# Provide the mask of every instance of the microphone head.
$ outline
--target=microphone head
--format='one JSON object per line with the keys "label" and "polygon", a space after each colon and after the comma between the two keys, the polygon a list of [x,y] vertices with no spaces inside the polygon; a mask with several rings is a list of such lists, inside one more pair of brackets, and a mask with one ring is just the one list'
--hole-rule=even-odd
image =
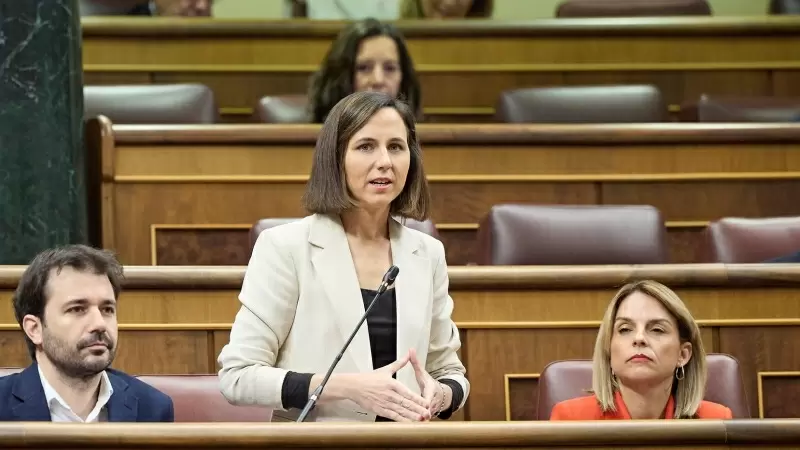
{"label": "microphone head", "polygon": [[393,265],[388,270],[384,276],[384,280],[383,278],[384,284],[388,286],[394,283],[396,278],[397,277],[399,273],[399,269],[398,267]]}

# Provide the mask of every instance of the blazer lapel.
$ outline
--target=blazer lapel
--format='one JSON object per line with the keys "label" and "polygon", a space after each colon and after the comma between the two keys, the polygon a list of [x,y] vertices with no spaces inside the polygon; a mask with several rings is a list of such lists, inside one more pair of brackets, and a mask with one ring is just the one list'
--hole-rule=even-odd
{"label": "blazer lapel", "polygon": [[[422,334],[429,331],[423,328],[423,324],[428,322],[431,310],[433,270],[429,259],[417,253],[421,245],[420,238],[414,233],[400,224],[392,218],[390,225],[390,234],[393,263],[400,269],[395,285],[397,302],[397,349],[398,357],[405,355],[410,348],[415,348],[419,359],[424,364],[427,352],[427,337]],[[408,386],[416,385],[413,370],[410,364],[398,373],[398,378],[402,375],[409,380]]]}
{"label": "blazer lapel", "polygon": [[115,374],[111,371],[107,371],[108,376],[112,386],[113,392],[107,404],[108,422],[137,422],[137,414],[138,398],[134,395],[128,392],[129,386],[125,380]]}
{"label": "blazer lapel", "polygon": [[[322,215],[315,215],[311,225],[308,241],[316,248],[312,248],[312,262],[317,277],[321,282],[326,297],[331,303],[335,321],[342,335],[341,346],[345,342],[365,311],[359,284],[346,236],[340,220]],[[345,354],[350,355],[360,371],[367,372],[373,370],[367,323],[363,323]],[[330,354],[331,361],[336,354]]]}
{"label": "blazer lapel", "polygon": [[34,363],[20,373],[16,380],[12,389],[12,394],[14,397],[12,400],[12,414],[20,421],[52,421],[39,374],[38,365]]}

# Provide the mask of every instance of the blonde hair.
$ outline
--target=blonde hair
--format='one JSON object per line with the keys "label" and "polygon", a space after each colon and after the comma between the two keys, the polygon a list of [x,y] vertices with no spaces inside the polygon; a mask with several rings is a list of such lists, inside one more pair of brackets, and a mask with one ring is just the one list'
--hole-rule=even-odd
{"label": "blonde hair", "polygon": [[679,380],[673,375],[672,391],[675,403],[674,419],[693,418],[704,397],[707,378],[706,354],[703,346],[699,329],[692,315],[675,292],[662,284],[651,280],[646,280],[627,284],[620,289],[610,303],[603,318],[596,340],[593,358],[592,390],[598,401],[603,412],[616,411],[614,395],[618,386],[617,381],[613,375],[610,360],[610,348],[614,322],[621,302],[635,292],[641,292],[660,302],[677,322],[681,343],[689,342],[692,346],[692,355],[687,364],[683,366],[685,377]]}

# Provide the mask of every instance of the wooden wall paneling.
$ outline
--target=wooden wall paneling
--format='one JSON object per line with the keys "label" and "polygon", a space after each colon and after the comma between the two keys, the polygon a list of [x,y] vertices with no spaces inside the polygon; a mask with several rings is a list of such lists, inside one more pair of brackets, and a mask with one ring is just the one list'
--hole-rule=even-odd
{"label": "wooden wall paneling", "polygon": [[[719,330],[720,352],[733,355],[739,360],[742,370],[744,383],[747,389],[751,416],[758,417],[762,408],[758,405],[770,405],[764,412],[766,417],[783,412],[797,412],[797,408],[782,409],[774,404],[775,392],[766,392],[766,389],[787,388],[787,392],[778,394],[784,399],[796,397],[800,385],[795,378],[791,384],[784,380],[761,387],[765,390],[758,390],[758,372],[775,372],[800,371],[800,356],[794,343],[800,339],[800,325],[770,327],[724,327]],[[775,317],[800,317],[795,311],[787,311]],[[796,305],[800,301],[800,297],[786,295],[786,301]],[[765,397],[760,397],[759,393]]]}
{"label": "wooden wall paneling", "polygon": [[215,94],[218,104],[222,108],[254,108],[260,98],[270,95],[305,94],[308,89],[311,72],[301,71],[270,71],[264,72],[247,71],[229,72],[222,71],[206,72],[195,71],[187,72],[156,72],[153,76],[154,83],[180,83],[191,82],[204,84],[210,87]]}
{"label": "wooden wall paneling", "polygon": [[[419,76],[422,87],[423,105],[427,108],[459,107],[482,108],[491,108],[495,107],[501,93],[506,90],[524,88],[559,86],[564,84],[563,76],[560,72],[536,71],[517,71],[504,70],[504,66],[499,66],[494,70],[471,71],[467,68],[449,72],[445,71],[421,72]],[[471,95],[463,95],[468,91]]]}
{"label": "wooden wall paneling", "polygon": [[708,242],[704,232],[708,222],[704,221],[674,221],[666,223],[667,229],[667,239],[669,251],[669,261],[672,263],[690,263],[707,262],[708,256],[707,248]]}
{"label": "wooden wall paneling", "polygon": [[800,97],[800,70],[772,70],[772,95],[780,97]]}
{"label": "wooden wall paneling", "polygon": [[488,123],[492,123],[496,122],[494,115],[494,108],[482,107],[474,108],[430,108],[424,111],[426,123],[435,124],[470,123],[477,124]]}
{"label": "wooden wall paneling", "polygon": [[648,70],[628,71],[620,70],[564,72],[564,85],[571,86],[611,85],[624,84],[648,84],[656,86],[661,92],[665,105],[679,105],[687,98],[684,94],[683,71],[671,70]]}
{"label": "wooden wall paneling", "polygon": [[14,315],[13,309],[12,298],[16,286],[7,290],[3,289],[0,289],[0,305],[5,305],[0,307],[0,323],[12,323],[16,324],[16,319]]}
{"label": "wooden wall paneling", "polygon": [[146,72],[84,72],[84,86],[101,85],[118,85],[131,84],[135,85],[146,84],[152,84],[153,80],[150,73]]}
{"label": "wooden wall paneling", "polygon": [[[131,374],[201,374],[213,372],[213,368],[209,366],[209,356],[212,350],[209,346],[208,332],[203,330],[191,331],[169,330],[127,330],[123,329],[119,331],[117,353],[113,367]],[[23,331],[4,325],[0,335],[0,343],[3,349],[2,367],[26,367],[32,363],[26,347]]]}
{"label": "wooden wall paneling", "polygon": [[228,266],[247,265],[250,258],[251,250],[250,234],[251,225],[151,225],[151,249],[152,265],[199,265],[203,266],[220,265]]}
{"label": "wooden wall paneling", "polygon": [[476,237],[475,239],[477,229],[470,224],[465,224],[461,227],[462,224],[450,224],[458,227],[450,227],[437,229],[439,237],[445,248],[447,264],[452,265],[465,265],[473,263],[477,260]]}
{"label": "wooden wall paneling", "polygon": [[127,238],[118,240],[114,247],[124,264],[151,264],[151,224],[252,224],[263,217],[301,217],[305,215],[300,202],[304,188],[303,184],[248,184],[244,183],[228,184],[117,184],[116,189],[116,234]]}
{"label": "wooden wall paneling", "polygon": [[596,186],[591,182],[561,183],[491,182],[434,182],[430,182],[432,202],[432,219],[436,224],[466,223],[478,223],[485,217],[493,205],[501,203],[563,204],[579,204],[586,205],[595,204],[597,196]]}
{"label": "wooden wall paneling", "polygon": [[[195,265],[221,266],[228,265],[247,265],[251,253],[250,226],[232,224],[204,225],[164,224],[151,226],[151,265],[165,266],[176,265],[180,266]],[[477,224],[454,224],[445,224],[437,230],[445,247],[447,260],[450,265],[466,265],[476,261],[476,236]]]}
{"label": "wooden wall paneling", "polygon": [[467,330],[467,358],[471,363],[469,369],[471,389],[467,407],[467,414],[470,420],[502,420],[506,415],[504,388],[506,373],[537,373],[549,362],[562,359],[590,358],[596,336],[596,328],[579,329],[523,329],[483,330],[473,329]]}
{"label": "wooden wall paneling", "polygon": [[[203,225],[181,224],[158,224],[151,226],[150,244],[151,248],[151,265],[247,265],[251,251],[251,245],[249,233],[251,226],[246,224],[211,224]],[[707,258],[706,247],[707,243],[703,232],[707,221],[667,223],[667,237],[671,263],[686,263],[703,262]],[[445,247],[447,260],[450,265],[466,265],[475,264],[477,260],[477,236],[479,223],[441,223],[437,225],[439,236]]]}
{"label": "wooden wall paneling", "polygon": [[800,417],[800,371],[766,371],[757,373],[758,413],[758,417],[762,419],[776,417],[774,418]]}
{"label": "wooden wall paneling", "polygon": [[683,73],[683,101],[697,101],[704,94],[723,96],[763,96],[772,94],[771,74],[769,70],[761,69],[751,70],[719,70],[687,71]]}
{"label": "wooden wall paneling", "polygon": [[707,221],[729,216],[750,217],[767,217],[793,215],[800,215],[800,204],[795,200],[800,194],[800,180],[786,179],[787,180],[765,178],[761,180],[686,181],[630,183],[604,183],[602,190],[602,204],[646,204],[656,206],[667,221]]}
{"label": "wooden wall paneling", "polygon": [[212,349],[209,345],[208,331],[203,330],[193,331],[170,331],[166,332],[151,330],[121,330],[119,336],[119,345],[114,367],[131,374],[205,374],[213,372],[213,368],[209,366],[209,355]]}
{"label": "wooden wall paneling", "polygon": [[[156,143],[140,143],[136,145],[129,145],[123,142],[117,147],[115,179],[135,178],[140,179],[157,176],[167,177],[172,180],[181,180],[181,177],[203,177],[207,179],[226,176],[225,180],[235,180],[237,176],[249,175],[277,181],[291,175],[302,177],[302,181],[306,180],[310,171],[315,140],[311,139],[307,143],[299,144],[269,143],[271,145],[239,143],[224,144],[210,143],[192,144],[188,142],[163,145]],[[247,128],[282,133],[289,128],[281,126],[258,125]],[[238,126],[221,127],[235,134],[241,130]],[[300,126],[304,137],[313,129]]]}
{"label": "wooden wall paneling", "polygon": [[[2,360],[0,367],[6,368],[25,367],[29,365],[32,361],[27,348],[22,330],[16,327],[10,325],[3,328],[0,332],[0,347],[3,351]],[[15,326],[17,322],[13,322]]]}
{"label": "wooden wall paneling", "polygon": [[529,421],[538,419],[538,387],[540,374],[536,373],[529,374],[506,374],[504,378],[504,398],[506,413],[505,421]]}

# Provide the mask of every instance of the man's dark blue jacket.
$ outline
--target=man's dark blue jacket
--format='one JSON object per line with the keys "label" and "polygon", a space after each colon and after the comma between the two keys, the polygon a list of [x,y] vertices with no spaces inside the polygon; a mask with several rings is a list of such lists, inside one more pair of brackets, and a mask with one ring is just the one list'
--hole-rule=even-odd
{"label": "man's dark blue jacket", "polygon": [[[108,422],[174,422],[173,402],[169,396],[133,377],[112,369],[106,369],[113,391],[107,406]],[[0,378],[0,421],[51,421],[51,416],[39,375],[38,365],[34,363],[21,372]]]}
{"label": "man's dark blue jacket", "polygon": [[765,261],[765,263],[800,263],[800,252],[791,254],[787,255]]}

